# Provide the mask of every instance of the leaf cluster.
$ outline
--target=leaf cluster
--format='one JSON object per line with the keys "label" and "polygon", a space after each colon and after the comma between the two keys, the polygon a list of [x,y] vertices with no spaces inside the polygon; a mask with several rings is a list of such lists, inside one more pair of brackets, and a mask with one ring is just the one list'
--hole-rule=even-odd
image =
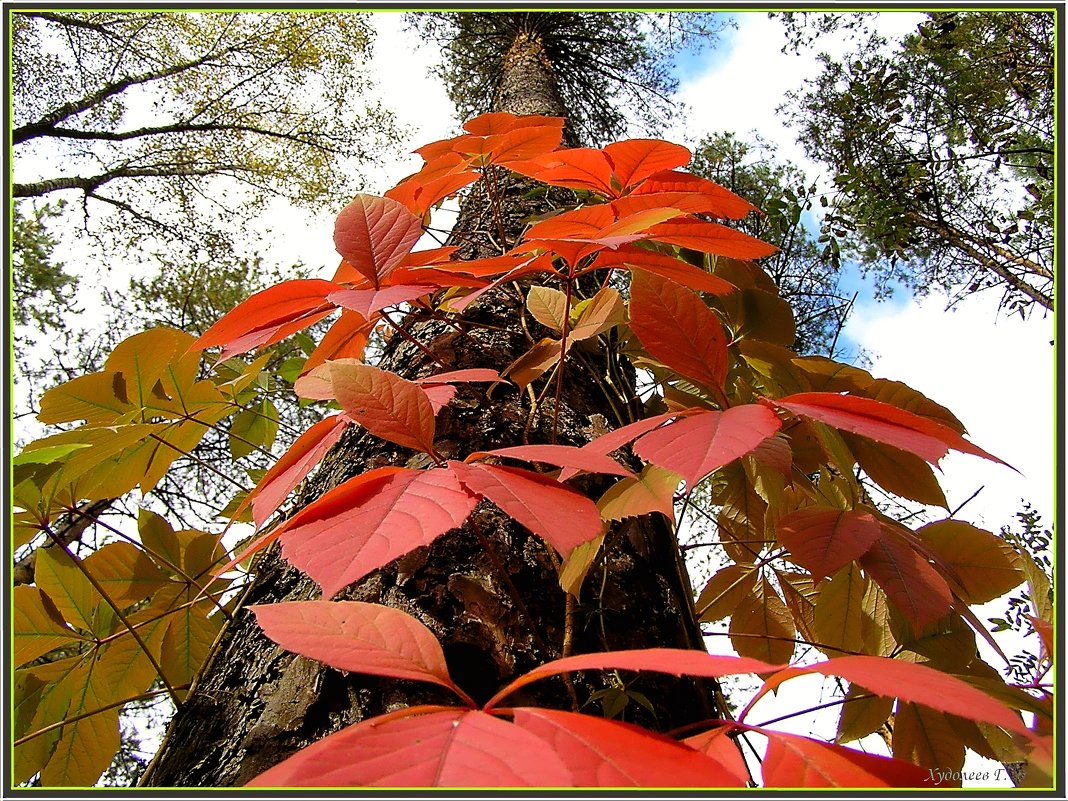
{"label": "leaf cluster", "polygon": [[[334,242],[343,259],[332,280],[296,279],[276,284],[243,301],[199,337],[159,328],[120,344],[101,371],[59,386],[42,399],[42,420],[85,424],[31,444],[17,459],[18,520],[27,536],[48,535],[53,510],[139,486],[149,488],[216,423],[246,404],[269,353],[248,364],[235,358],[335,317],[294,382],[300,397],[334,404],[339,412],[307,430],[236,504],[235,518],[249,508],[259,535],[224,565],[210,540],[214,577],[279,539],[283,556],[317,582],[326,600],[369,573],[460,526],[485,501],[537,536],[560,566],[561,591],[577,597],[614,521],[650,514],[672,515],[674,501],[706,482],[716,511],[717,541],[731,561],[699,592],[694,613],[708,623],[730,617],[729,638],[739,657],[653,650],[574,655],[521,676],[479,707],[449,674],[437,640],[416,620],[388,607],[325,600],[257,607],[260,624],[276,643],[341,669],[432,682],[454,691],[461,706],[402,709],[331,735],[260,776],[256,784],[639,785],[741,786],[748,778],[732,740],[754,731],[770,739],[761,778],[768,785],[892,786],[921,784],[932,768],[960,768],[967,747],[1002,761],[1030,761],[1035,782],[1047,774],[1052,695],[1010,686],[977,653],[976,634],[997,645],[969,608],[1016,588],[1027,572],[1006,542],[963,521],[945,519],[914,530],[874,508],[859,482],[862,472],[888,491],[925,503],[946,504],[932,469],[951,449],[999,461],[970,441],[953,413],[908,387],[824,357],[797,356],[793,315],[755,259],[773,255],[774,246],[714,220],[742,220],[753,206],[717,184],[682,170],[692,156],[685,147],[654,139],[623,140],[600,148],[561,148],[563,119],[495,113],[468,120],[463,134],[421,147],[424,167],[382,197],[358,195],[336,219]],[[566,670],[601,669],[669,671],[713,678],[730,673],[772,674],[735,720],[726,709],[686,743],[585,714],[499,704],[519,686]],[[396,313],[402,304],[460,327],[479,323],[461,312],[520,278],[527,313],[548,332],[503,371],[446,369],[410,379],[365,363],[362,358],[376,328],[413,340]],[[437,437],[437,416],[469,382],[526,395],[532,415],[581,373],[614,397],[612,426],[579,446],[537,441],[469,454],[460,443]],[[431,209],[474,182],[499,222],[502,193],[516,176],[575,191],[576,205],[534,221],[497,256],[455,261],[455,246],[414,251]],[[893,719],[893,760],[746,723],[753,702],[788,678],[810,672],[848,680],[838,741],[857,740]],[[127,631],[158,675],[169,681],[164,656],[136,637],[120,603],[144,599],[147,579],[112,576],[71,559],[67,574],[113,581],[102,614],[55,584],[21,591],[41,594],[24,634],[40,656],[79,627],[102,639]],[[270,523],[279,506],[352,426],[394,445],[405,466],[377,466],[334,487],[284,521]],[[75,766],[67,756],[93,748],[75,734],[55,747],[44,735],[80,720],[92,720],[97,741],[117,740],[100,693],[85,717],[68,718],[62,704],[26,718],[24,740],[39,743],[23,764],[24,776],[42,767],[56,784],[84,779],[103,765]],[[156,524],[124,552],[143,561],[176,548]],[[66,684],[43,666],[20,696],[27,703]],[[568,482],[582,474],[601,474],[610,484],[596,501]],[[652,377],[643,399],[619,368],[623,358]],[[221,347],[209,378],[197,378],[198,353]],[[793,661],[798,642],[829,657],[810,666]],[[1020,710],[1037,715],[1033,729],[1025,727]]]}

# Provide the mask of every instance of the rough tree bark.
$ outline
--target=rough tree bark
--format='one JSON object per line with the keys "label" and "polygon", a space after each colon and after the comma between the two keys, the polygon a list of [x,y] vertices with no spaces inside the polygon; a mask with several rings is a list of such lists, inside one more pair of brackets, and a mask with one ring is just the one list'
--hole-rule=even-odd
{"label": "rough tree bark", "polygon": [[[667,520],[653,515],[612,529],[573,612],[572,626],[565,626],[565,596],[559,587],[555,557],[543,542],[483,500],[462,529],[455,530],[351,586],[338,597],[382,603],[404,610],[424,622],[442,641],[452,676],[475,700],[485,699],[511,678],[563,653],[566,627],[573,632],[572,652],[664,646],[704,648],[682,559]],[[163,747],[142,782],[151,786],[221,786],[241,784],[309,743],[360,719],[416,703],[452,703],[446,692],[428,685],[342,673],[285,652],[266,639],[246,609],[223,633],[211,659],[170,726]],[[619,425],[597,385],[570,360],[560,409],[547,398],[533,417],[523,394],[499,386],[488,399],[483,388],[463,385],[454,401],[439,413],[436,447],[445,457],[461,459],[473,450],[552,440],[553,416],[558,413],[558,442],[583,444],[605,419],[612,428]],[[512,286],[482,298],[457,326],[411,314],[404,325],[442,364],[399,336],[389,341],[382,366],[412,378],[451,368],[504,367],[529,348],[540,332],[522,324],[523,289]],[[520,34],[505,61],[495,109],[520,114],[563,115],[551,66],[537,37]],[[355,474],[384,465],[422,466],[422,457],[353,429],[336,446],[301,496],[302,505]],[[714,684],[641,676],[633,686],[654,699],[658,715],[628,718],[663,730],[717,714]],[[319,597],[318,586],[269,549],[258,561],[255,580],[244,600],[245,605]],[[466,259],[500,254],[486,197],[476,188],[465,201],[451,239]],[[571,197],[564,189],[530,198],[528,183],[512,177],[502,203],[505,233],[514,240],[527,218]],[[573,695],[559,679],[530,685],[538,703],[573,708]],[[575,695],[581,702],[602,685],[597,675],[576,676]],[[593,478],[580,488],[596,497],[607,486]],[[609,353],[587,354],[607,376]],[[626,377],[629,366],[615,363],[610,375]]]}

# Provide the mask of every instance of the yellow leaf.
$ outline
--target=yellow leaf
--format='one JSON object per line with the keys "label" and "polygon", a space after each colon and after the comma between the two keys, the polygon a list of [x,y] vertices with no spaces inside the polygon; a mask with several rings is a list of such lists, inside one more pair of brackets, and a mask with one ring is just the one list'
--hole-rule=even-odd
{"label": "yellow leaf", "polygon": [[[176,359],[183,363],[179,374],[189,375],[190,382],[195,372],[199,358],[197,354],[185,354],[196,338],[187,333],[170,328],[156,328],[131,336],[117,345],[105,363],[105,371],[121,373],[125,381],[126,394],[131,404],[141,409],[152,405],[153,388],[167,370],[169,364]],[[191,364],[192,375],[188,372]]]}
{"label": "yellow leaf", "polygon": [[223,625],[223,616],[217,612],[209,618],[208,614],[217,608],[211,601],[205,600],[190,607],[178,610],[169,616],[166,630],[163,636],[160,655],[160,663],[171,685],[175,686],[188,683],[199,671]]}
{"label": "yellow leaf", "polygon": [[719,570],[707,583],[695,604],[698,617],[703,622],[715,622],[733,614],[745,598],[751,594],[755,587],[758,576],[755,565],[744,564],[731,564]]}
{"label": "yellow leaf", "polygon": [[775,293],[755,288],[744,288],[739,291],[715,297],[711,305],[722,310],[736,338],[760,340],[789,348],[793,346],[796,335],[793,311],[789,303]]}
{"label": "yellow leaf", "polygon": [[575,322],[569,334],[569,341],[580,341],[594,337],[612,328],[625,322],[625,308],[624,303],[618,291],[610,287],[605,287],[596,293],[593,298],[580,302],[573,311]]}
{"label": "yellow leaf", "polygon": [[764,579],[759,589],[742,599],[730,620],[729,633],[732,645],[739,655],[760,659],[772,664],[783,664],[789,662],[793,654],[796,632],[788,610],[768,581]]}
{"label": "yellow leaf", "polygon": [[655,465],[647,465],[637,477],[625,477],[612,486],[603,494],[598,502],[603,520],[621,520],[627,517],[642,515],[654,512],[659,512],[672,519],[674,515],[673,497],[681,479],[678,475]]}
{"label": "yellow leaf", "polygon": [[856,684],[851,684],[846,694],[839,721],[836,742],[843,743],[860,739],[878,730],[888,719],[893,709],[894,699],[883,696],[871,696],[867,690]]}
{"label": "yellow leaf", "polygon": [[989,532],[958,520],[945,520],[924,525],[917,532],[948,568],[943,573],[959,585],[961,598],[970,604],[985,603],[1003,595],[1020,584],[1024,579],[1016,554],[1010,545]]}
{"label": "yellow leaf", "polygon": [[581,587],[589,570],[592,565],[605,537],[603,533],[596,537],[575,547],[563,563],[559,579],[560,586],[577,599],[579,596]]}
{"label": "yellow leaf", "polygon": [[821,583],[814,610],[815,645],[831,657],[861,650],[863,643],[863,617],[862,602],[868,581],[854,562],[836,572],[827,580]]}
{"label": "yellow leaf", "polygon": [[69,555],[63,549],[56,547],[38,549],[35,567],[35,582],[50,598],[65,620],[87,631],[92,631],[93,615],[100,596]]}
{"label": "yellow leaf", "polygon": [[964,764],[965,749],[952,724],[943,713],[911,703],[899,702],[894,721],[893,756],[929,768],[942,770],[945,777],[940,787],[960,787],[960,779],[954,781],[949,774],[960,771]]}
{"label": "yellow leaf", "polygon": [[60,714],[45,722],[52,722],[88,713],[92,714],[63,726],[55,751],[41,774],[42,783],[48,786],[91,786],[108,766],[119,748],[118,706],[106,709],[110,704],[139,695],[149,687],[157,673],[132,636],[124,636],[92,651],[83,658],[76,669],[69,672],[60,680],[48,696],[57,703],[50,710],[53,714],[68,701]]}
{"label": "yellow leaf", "polygon": [[557,333],[562,333],[566,312],[567,300],[565,294],[558,290],[542,286],[532,286],[528,293],[526,301],[527,309],[538,322]]}
{"label": "yellow leaf", "polygon": [[127,399],[123,377],[117,371],[87,374],[64,383],[46,392],[41,398],[38,420],[46,425],[85,420],[91,423],[105,423],[112,422],[135,408]]}
{"label": "yellow leaf", "polygon": [[14,666],[20,666],[54,649],[83,639],[82,635],[69,628],[51,600],[42,590],[36,587],[15,586],[12,603],[13,611]]}
{"label": "yellow leaf", "polygon": [[121,609],[143,600],[167,583],[166,577],[143,550],[128,542],[114,542],[102,547],[85,559],[83,563],[107,594]]}
{"label": "yellow leaf", "polygon": [[506,368],[503,375],[522,389],[538,378],[558,362],[561,354],[561,343],[556,340],[544,338]]}
{"label": "yellow leaf", "polygon": [[804,639],[809,642],[815,641],[814,618],[815,601],[817,594],[811,575],[804,573],[797,573],[774,570],[795,627]]}
{"label": "yellow leaf", "polygon": [[843,438],[855,457],[860,468],[882,488],[896,495],[925,504],[948,508],[947,501],[931,466],[919,457],[898,449],[847,433],[842,433]]}

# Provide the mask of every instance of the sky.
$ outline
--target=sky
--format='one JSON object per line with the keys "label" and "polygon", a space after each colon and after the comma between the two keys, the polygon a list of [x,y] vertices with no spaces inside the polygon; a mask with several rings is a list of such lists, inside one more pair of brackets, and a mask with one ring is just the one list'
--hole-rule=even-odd
{"label": "sky", "polygon": [[[1019,472],[972,457],[953,454],[942,461],[943,483],[952,508],[983,488],[966,506],[961,516],[995,532],[1010,521],[1027,499],[1051,526],[1054,500],[1054,382],[1053,319],[1036,313],[1026,320],[999,315],[996,295],[971,296],[947,312],[947,298],[934,293],[917,301],[900,292],[891,302],[876,302],[863,294],[843,334],[869,354],[872,375],[903,381],[954,411],[968,429],[970,439],[1012,465]],[[819,69],[814,55],[784,55],[782,26],[762,11],[733,14],[736,27],[717,49],[685,57],[681,62],[679,99],[688,109],[687,118],[664,136],[690,146],[709,133],[730,128],[742,136],[753,130],[777,147],[780,160],[794,162],[819,182],[828,179],[807,157],[776,109],[788,94]],[[407,133],[395,156],[370,178],[366,191],[380,193],[420,166],[421,160],[404,152],[457,131],[459,122],[441,84],[431,74],[438,55],[432,47],[416,45],[414,34],[404,30],[400,14],[375,14],[378,36],[372,68],[378,79],[378,95],[386,101]],[[326,210],[317,214],[277,207],[264,219],[258,248],[280,263],[299,261],[320,266],[327,277],[339,260],[332,243],[333,216]],[[881,15],[889,35],[913,29],[920,15],[896,12]],[[842,45],[832,38],[822,42],[832,53]]]}

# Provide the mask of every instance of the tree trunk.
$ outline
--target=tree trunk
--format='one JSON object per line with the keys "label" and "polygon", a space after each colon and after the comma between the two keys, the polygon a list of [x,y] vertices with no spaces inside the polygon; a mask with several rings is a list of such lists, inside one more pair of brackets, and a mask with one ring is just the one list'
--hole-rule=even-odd
{"label": "tree trunk", "polygon": [[[579,602],[569,611],[558,581],[556,557],[542,541],[483,500],[466,524],[352,585],[338,597],[373,602],[401,609],[425,623],[441,639],[452,676],[475,700],[484,700],[511,678],[563,653],[663,646],[704,648],[682,559],[669,523],[661,515],[633,520],[610,531]],[[164,744],[142,783],[153,786],[221,786],[242,784],[300,748],[344,726],[381,713],[417,703],[452,703],[452,696],[435,686],[343,673],[281,650],[263,635],[246,609],[222,634],[212,658],[169,727]],[[462,384],[454,401],[439,413],[435,446],[444,457],[461,459],[474,450],[553,440],[554,414],[560,443],[583,444],[605,419],[612,428],[629,421],[612,412],[598,382],[580,374],[581,362],[569,361],[559,410],[548,395],[532,416],[528,399],[514,388],[498,387],[488,399],[484,389]],[[504,368],[544,333],[534,322],[522,326],[523,290],[511,286],[483,296],[456,326],[412,314],[403,325],[442,363],[436,363],[421,349],[398,335],[389,341],[381,366],[411,379],[447,369]],[[506,59],[495,103],[498,111],[563,115],[552,70],[538,37],[520,33]],[[626,719],[664,730],[715,715],[714,684],[643,675],[627,686],[646,694],[656,705],[655,717],[631,703]],[[327,458],[299,500],[302,505],[355,474],[384,465],[424,466],[422,456],[376,439],[353,426]],[[260,556],[244,605],[317,598],[318,586],[270,549]],[[465,201],[451,238],[466,259],[500,254],[497,230],[480,182]],[[512,176],[505,186],[502,207],[504,233],[514,242],[526,219],[572,198],[565,189],[529,197],[530,183]],[[573,689],[558,678],[530,685],[527,700],[571,710],[604,685],[599,674],[578,674]],[[604,349],[583,355],[603,375],[633,377],[633,370]],[[609,484],[593,477],[572,483],[595,499]],[[641,409],[632,391],[630,409]]]}

